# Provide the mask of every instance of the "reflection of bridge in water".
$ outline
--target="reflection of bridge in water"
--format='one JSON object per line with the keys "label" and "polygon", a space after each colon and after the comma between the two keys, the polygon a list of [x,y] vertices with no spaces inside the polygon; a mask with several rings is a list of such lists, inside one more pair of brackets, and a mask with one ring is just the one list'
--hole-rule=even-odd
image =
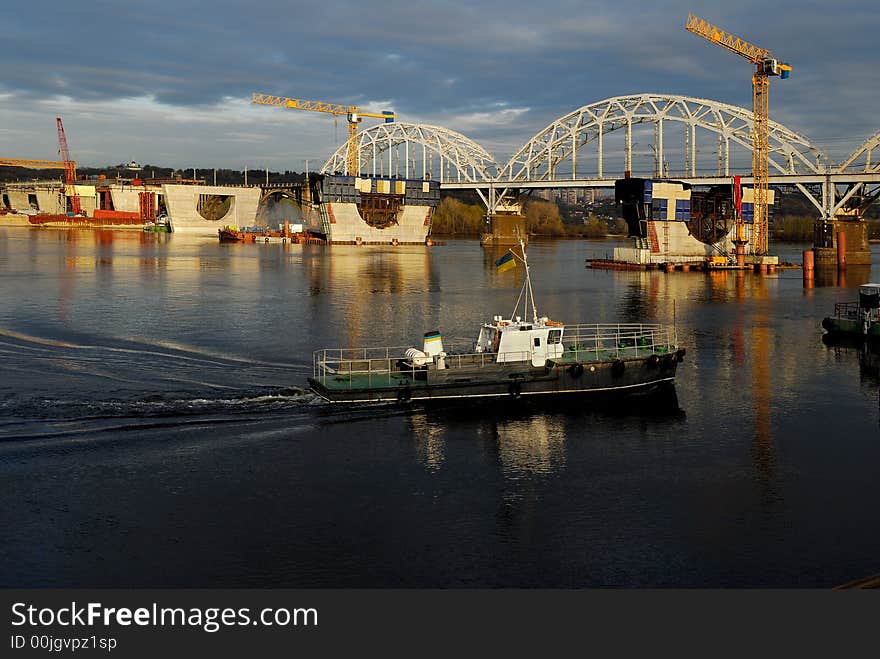
{"label": "reflection of bridge in water", "polygon": [[[440,127],[399,122],[380,124],[358,134],[359,161],[358,172],[348,172],[347,145],[340,146],[323,167],[322,172],[439,180],[443,189],[473,189],[479,194],[491,213],[506,198],[515,197],[536,188],[609,188],[628,171],[634,176],[669,178],[697,185],[727,184],[731,175],[740,174],[744,183],[751,183],[753,110],[705,99],[659,94],[640,94],[612,98],[583,106],[556,120],[535,135],[503,165],[477,143],[459,133]],[[842,213],[859,213],[880,194],[880,131],[872,136],[844,160],[836,164],[807,138],[771,120],[769,144],[770,185],[795,186],[813,203],[820,218],[829,222]]]}

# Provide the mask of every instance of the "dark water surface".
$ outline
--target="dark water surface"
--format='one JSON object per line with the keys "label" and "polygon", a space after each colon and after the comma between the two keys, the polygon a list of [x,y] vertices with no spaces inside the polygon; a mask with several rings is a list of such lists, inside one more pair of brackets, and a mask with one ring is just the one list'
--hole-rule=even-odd
{"label": "dark water surface", "polygon": [[[871,273],[851,267],[844,282],[831,275],[805,291],[798,269],[769,277],[585,270],[584,259],[611,253],[612,241],[535,242],[529,252],[540,312],[567,322],[675,321],[687,355],[677,374],[678,408],[596,409],[575,400],[561,405],[473,406],[461,409],[374,407],[334,410],[303,390],[314,349],[344,345],[420,345],[424,330],[441,329],[446,340],[473,340],[479,321],[512,311],[520,270],[497,274],[492,263],[501,253],[485,253],[475,242],[455,241],[431,248],[220,245],[214,239],[118,232],[0,229],[0,556],[0,586],[568,586],[830,586],[880,571],[880,536],[875,509],[880,496],[880,418],[877,359],[854,348],[824,346],[819,322],[838,302],[852,299]],[[778,250],[785,259],[799,262],[802,245]]]}

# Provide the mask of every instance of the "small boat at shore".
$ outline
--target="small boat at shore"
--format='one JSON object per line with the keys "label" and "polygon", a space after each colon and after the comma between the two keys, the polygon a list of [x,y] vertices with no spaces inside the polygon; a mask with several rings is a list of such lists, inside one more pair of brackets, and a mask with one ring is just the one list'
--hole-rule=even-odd
{"label": "small boat at shore", "polygon": [[[656,324],[568,324],[539,315],[535,306],[524,244],[520,243],[521,254],[510,251],[495,263],[500,270],[510,268],[514,259],[523,265],[525,274],[523,286],[511,317],[497,315],[480,326],[476,340],[465,346],[444,346],[441,333],[434,330],[425,334],[422,347],[379,347],[322,349],[313,353],[313,374],[308,380],[309,388],[323,399],[335,403],[395,402],[482,398],[519,399],[526,396],[570,394],[644,394],[668,388],[673,384],[677,366],[684,358],[685,349],[678,345],[675,328]],[[521,302],[524,313],[518,316]]]}
{"label": "small boat at shore", "polygon": [[144,223],[143,230],[144,232],[163,233],[171,233],[173,230],[171,222],[165,215],[161,215],[154,221],[148,221]]}
{"label": "small boat at shore", "polygon": [[859,286],[859,301],[836,303],[833,315],[825,317],[822,322],[822,327],[832,336],[845,336],[853,338],[876,340],[880,339],[880,283],[868,283]]}

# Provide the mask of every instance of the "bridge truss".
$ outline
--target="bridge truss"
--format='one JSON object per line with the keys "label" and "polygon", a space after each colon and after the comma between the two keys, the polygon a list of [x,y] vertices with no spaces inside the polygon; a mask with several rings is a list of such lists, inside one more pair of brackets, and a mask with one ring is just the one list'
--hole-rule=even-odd
{"label": "bridge truss", "polygon": [[[436,179],[444,189],[473,189],[481,196],[489,212],[530,189],[584,187],[607,188],[626,175],[676,179],[696,185],[726,183],[734,172],[743,175],[744,183],[750,183],[753,110],[711,100],[676,95],[638,94],[605,99],[579,108],[552,122],[523,145],[503,166],[480,145],[461,134],[441,127],[400,122],[376,125],[360,134],[358,172],[349,172],[346,160],[347,145],[341,145],[321,169],[322,173]],[[841,209],[864,208],[880,195],[880,133],[875,134],[841,164],[836,165],[807,138],[772,120],[769,129],[770,184],[795,186],[814,204],[823,219],[830,222]]]}
{"label": "bridge truss", "polygon": [[494,158],[480,145],[461,134],[445,128],[430,125],[396,122],[376,125],[358,135],[359,155],[358,172],[350,172],[346,161],[347,145],[340,146],[321,169],[321,173],[342,173],[354,176],[390,176],[439,180],[441,185],[446,182],[469,183],[483,183],[494,178],[499,167]]}

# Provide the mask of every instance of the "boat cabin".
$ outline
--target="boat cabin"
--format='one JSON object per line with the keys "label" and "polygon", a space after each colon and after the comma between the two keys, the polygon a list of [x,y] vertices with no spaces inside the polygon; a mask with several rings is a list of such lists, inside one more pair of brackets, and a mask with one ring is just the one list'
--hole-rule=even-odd
{"label": "boat cabin", "polygon": [[563,353],[562,337],[564,330],[564,324],[551,321],[546,317],[539,318],[536,322],[524,321],[518,316],[507,321],[500,316],[495,316],[491,322],[482,325],[474,349],[477,353],[495,353],[497,363],[530,361],[533,366],[543,366],[548,358],[560,357]]}
{"label": "boat cabin", "polygon": [[867,310],[880,308],[880,284],[876,283],[868,283],[859,286],[859,306],[863,309]]}

